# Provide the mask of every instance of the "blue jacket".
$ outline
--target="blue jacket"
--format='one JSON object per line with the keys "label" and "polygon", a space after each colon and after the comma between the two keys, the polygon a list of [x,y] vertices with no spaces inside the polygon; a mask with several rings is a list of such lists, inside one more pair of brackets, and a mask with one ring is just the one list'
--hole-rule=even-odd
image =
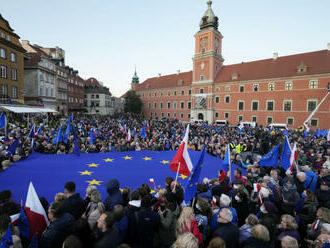
{"label": "blue jacket", "polygon": [[305,172],[304,172],[306,176],[306,179],[304,183],[304,189],[306,190],[308,189],[314,192],[315,194],[317,184],[317,180],[318,176],[313,172],[311,171],[307,171]]}
{"label": "blue jacket", "polygon": [[[218,223],[217,220],[218,216],[220,213],[221,209],[225,208],[226,207],[221,207],[218,212],[213,215],[211,221],[211,226],[210,224],[211,232],[212,232],[218,227]],[[231,212],[232,212],[233,218],[231,222],[232,223],[237,226],[238,222],[237,221],[237,213],[235,209],[236,208],[230,208]]]}
{"label": "blue jacket", "polygon": [[122,204],[123,202],[122,196],[120,191],[119,188],[119,183],[117,179],[110,179],[106,184],[108,195],[104,202],[104,204],[106,211],[113,211],[114,206],[118,204]]}
{"label": "blue jacket", "polygon": [[57,219],[49,225],[43,234],[40,241],[40,247],[43,248],[57,248],[57,247],[61,248],[65,238],[71,234],[72,226],[74,222],[74,217],[68,213],[64,213],[61,217]]}

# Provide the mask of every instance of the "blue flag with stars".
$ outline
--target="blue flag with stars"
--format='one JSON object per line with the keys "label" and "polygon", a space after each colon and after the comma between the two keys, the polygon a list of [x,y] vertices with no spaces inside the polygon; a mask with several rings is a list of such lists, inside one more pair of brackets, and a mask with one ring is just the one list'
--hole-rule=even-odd
{"label": "blue flag with stars", "polygon": [[197,187],[201,172],[203,165],[206,147],[206,145],[204,145],[204,146],[199,159],[196,165],[193,169],[188,179],[185,189],[184,199],[186,204],[190,204],[188,203],[194,198],[197,191]]}
{"label": "blue flag with stars", "polygon": [[9,225],[7,230],[5,234],[2,238],[0,242],[0,248],[9,248],[12,244],[13,246],[12,231],[11,226]]}
{"label": "blue flag with stars", "polygon": [[278,158],[280,145],[279,143],[276,147],[269,152],[263,157],[262,157],[258,163],[261,166],[270,166],[277,167],[278,165]]}
{"label": "blue flag with stars", "polygon": [[145,122],[143,122],[143,126],[140,132],[140,137],[143,137],[145,140],[146,136],[146,126]]}
{"label": "blue flag with stars", "polygon": [[59,129],[56,136],[53,140],[52,144],[56,144],[63,141],[62,132],[62,125],[60,125]]}
{"label": "blue flag with stars", "polygon": [[24,208],[25,207],[21,207],[20,215],[18,220],[18,224],[17,225],[20,232],[20,236],[26,239],[28,239],[30,235],[30,223],[25,213]]}
{"label": "blue flag with stars", "polygon": [[290,167],[290,160],[291,150],[289,142],[287,137],[286,136],[284,143],[281,155],[280,163],[282,167],[286,170]]}

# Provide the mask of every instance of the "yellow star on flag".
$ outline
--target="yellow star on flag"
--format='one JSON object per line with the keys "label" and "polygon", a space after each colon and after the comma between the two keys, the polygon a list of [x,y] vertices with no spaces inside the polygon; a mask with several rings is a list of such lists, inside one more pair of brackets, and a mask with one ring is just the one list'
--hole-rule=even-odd
{"label": "yellow star on flag", "polygon": [[99,164],[92,163],[87,165],[90,167],[98,167]]}
{"label": "yellow star on flag", "polygon": [[184,179],[183,180],[187,178],[188,177],[182,174],[179,174],[181,175],[177,177]]}
{"label": "yellow star on flag", "polygon": [[86,171],[79,171],[80,175],[89,175],[90,176],[93,172],[85,170]]}
{"label": "yellow star on flag", "polygon": [[154,194],[158,191],[155,190],[152,190],[151,189],[150,194]]}
{"label": "yellow star on flag", "polygon": [[164,164],[169,164],[169,161],[165,160],[162,160],[161,163]]}
{"label": "yellow star on flag", "polygon": [[113,162],[114,159],[108,158],[104,159],[105,162]]}
{"label": "yellow star on flag", "polygon": [[98,181],[94,179],[91,181],[85,181],[89,183],[89,185],[98,185],[99,186],[101,182],[104,182],[102,181]]}
{"label": "yellow star on flag", "polygon": [[123,157],[125,160],[132,160],[132,157],[125,155],[127,156]]}
{"label": "yellow star on flag", "polygon": [[143,159],[146,161],[152,160],[152,158],[150,157],[144,157]]}

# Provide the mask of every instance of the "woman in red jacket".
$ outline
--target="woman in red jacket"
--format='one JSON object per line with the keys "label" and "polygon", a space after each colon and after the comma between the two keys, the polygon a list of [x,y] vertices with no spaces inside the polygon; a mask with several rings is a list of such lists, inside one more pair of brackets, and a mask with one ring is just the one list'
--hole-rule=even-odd
{"label": "woman in red jacket", "polygon": [[199,245],[201,245],[203,241],[203,239],[202,235],[199,231],[198,224],[195,218],[195,216],[192,208],[190,207],[184,207],[177,221],[176,232],[177,236],[187,232],[191,232],[198,240]]}

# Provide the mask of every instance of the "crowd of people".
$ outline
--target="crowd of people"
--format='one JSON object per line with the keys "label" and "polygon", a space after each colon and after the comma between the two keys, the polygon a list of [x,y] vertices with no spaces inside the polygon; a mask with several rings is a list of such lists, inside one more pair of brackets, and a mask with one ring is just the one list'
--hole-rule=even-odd
{"label": "crowd of people", "polygon": [[[40,247],[146,247],[172,248],[225,247],[242,248],[277,247],[289,248],[300,247],[330,247],[330,147],[326,138],[311,134],[303,135],[299,130],[288,130],[287,134],[291,143],[296,142],[298,154],[293,171],[285,171],[280,164],[275,167],[265,167],[258,164],[259,159],[278,144],[283,143],[285,136],[281,130],[271,131],[261,126],[254,128],[246,127],[243,132],[236,127],[225,126],[221,127],[205,124],[190,126],[189,147],[199,151],[207,143],[207,153],[224,159],[227,144],[231,149],[231,161],[242,168],[235,170],[233,181],[228,173],[221,171],[212,178],[205,178],[198,184],[196,196],[189,202],[184,202],[184,187],[170,177],[166,178],[165,183],[166,187],[158,189],[156,194],[152,194],[149,186],[144,184],[138,189],[125,188],[122,192],[118,188],[123,187],[117,179],[110,179],[106,184],[108,196],[102,196],[95,186],[89,186],[84,197],[75,192],[75,182],[69,182],[64,185],[64,192],[56,194],[50,206],[45,198],[40,199],[51,223],[40,236]],[[72,130],[71,134],[76,134],[80,152],[84,153],[143,150],[176,150],[182,140],[186,124],[175,120],[160,119],[152,120],[144,120],[136,116],[122,116],[115,118],[100,118],[95,120],[81,116],[75,116],[71,122]],[[18,115],[2,140],[1,153],[2,168],[6,169],[5,161],[11,162],[28,157],[33,151],[48,154],[74,153],[74,135],[69,135],[67,142],[53,143],[59,124],[63,123],[63,134],[68,121],[55,116],[48,118],[48,124],[44,123],[41,133],[30,138],[30,126]],[[0,192],[0,240],[11,223],[9,216],[19,212],[21,207],[11,199],[11,193],[10,189]],[[15,247],[28,247],[28,243],[14,227]],[[16,138],[20,142],[14,154],[8,154],[7,148]],[[242,174],[242,169],[247,171],[246,178]],[[95,140],[89,135],[92,129]],[[140,133],[145,128],[145,136]],[[42,122],[36,119],[35,123]]]}

